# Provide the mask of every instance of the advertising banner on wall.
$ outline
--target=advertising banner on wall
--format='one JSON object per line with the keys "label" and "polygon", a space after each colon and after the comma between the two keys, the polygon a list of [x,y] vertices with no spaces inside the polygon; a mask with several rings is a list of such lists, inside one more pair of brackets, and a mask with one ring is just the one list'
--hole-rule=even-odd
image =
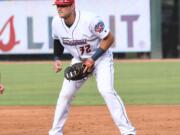
{"label": "advertising banner on wall", "polygon": [[[52,20],[53,16],[57,14],[56,8],[53,4],[53,0],[33,0],[15,1],[0,1],[0,54],[49,54],[53,52],[53,49],[51,33],[52,32],[51,25]],[[88,1],[84,0],[76,0],[76,7],[80,9],[93,12],[102,17],[105,22],[111,30],[115,37],[115,41],[111,49],[114,52],[151,52],[151,47],[150,34],[151,36],[150,27],[150,0],[105,0],[92,0]]]}

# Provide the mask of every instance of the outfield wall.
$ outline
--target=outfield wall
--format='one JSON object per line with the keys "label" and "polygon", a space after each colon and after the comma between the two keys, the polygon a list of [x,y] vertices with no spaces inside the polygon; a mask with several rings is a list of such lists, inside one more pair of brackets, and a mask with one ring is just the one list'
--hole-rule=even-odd
{"label": "outfield wall", "polygon": [[[52,17],[57,14],[56,11],[56,7],[52,5],[52,0],[37,0],[15,1],[0,1],[0,55],[4,55],[35,54],[52,54],[53,49],[52,49],[51,26]],[[112,48],[113,52],[117,53],[120,52],[149,52],[151,51],[150,12],[150,0],[130,0],[126,1],[122,0],[115,0],[114,4],[111,0],[106,0],[106,2],[103,0],[92,0],[87,2],[86,0],[76,0],[76,5],[79,9],[91,11],[100,15],[108,25],[114,34],[116,38],[115,42]]]}

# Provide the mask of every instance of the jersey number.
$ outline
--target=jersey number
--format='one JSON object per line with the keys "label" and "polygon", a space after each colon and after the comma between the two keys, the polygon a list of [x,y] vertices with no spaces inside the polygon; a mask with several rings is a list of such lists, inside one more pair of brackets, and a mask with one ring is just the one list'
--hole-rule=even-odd
{"label": "jersey number", "polygon": [[85,53],[90,53],[91,51],[90,45],[87,45],[80,47],[81,56],[82,55]]}

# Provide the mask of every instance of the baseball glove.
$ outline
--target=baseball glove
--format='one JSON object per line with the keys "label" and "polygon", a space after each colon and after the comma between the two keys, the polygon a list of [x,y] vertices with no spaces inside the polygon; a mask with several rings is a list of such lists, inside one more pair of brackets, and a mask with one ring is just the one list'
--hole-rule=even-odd
{"label": "baseball glove", "polygon": [[83,72],[85,68],[85,65],[82,63],[76,63],[72,65],[67,67],[64,72],[64,77],[68,80],[80,80],[86,77],[91,73],[93,72],[91,71],[90,73],[89,71]]}

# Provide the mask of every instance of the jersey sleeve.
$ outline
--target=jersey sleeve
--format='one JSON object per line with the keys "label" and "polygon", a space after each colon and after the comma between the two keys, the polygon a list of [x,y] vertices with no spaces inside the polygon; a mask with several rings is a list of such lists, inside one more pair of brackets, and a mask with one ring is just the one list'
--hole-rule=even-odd
{"label": "jersey sleeve", "polygon": [[90,28],[92,32],[93,33],[98,37],[101,39],[104,39],[108,34],[110,30],[109,29],[102,19],[101,18],[97,16],[98,17],[93,18],[92,22],[91,20]]}
{"label": "jersey sleeve", "polygon": [[58,37],[56,33],[56,18],[53,18],[52,23],[52,38],[54,39],[58,39]]}

